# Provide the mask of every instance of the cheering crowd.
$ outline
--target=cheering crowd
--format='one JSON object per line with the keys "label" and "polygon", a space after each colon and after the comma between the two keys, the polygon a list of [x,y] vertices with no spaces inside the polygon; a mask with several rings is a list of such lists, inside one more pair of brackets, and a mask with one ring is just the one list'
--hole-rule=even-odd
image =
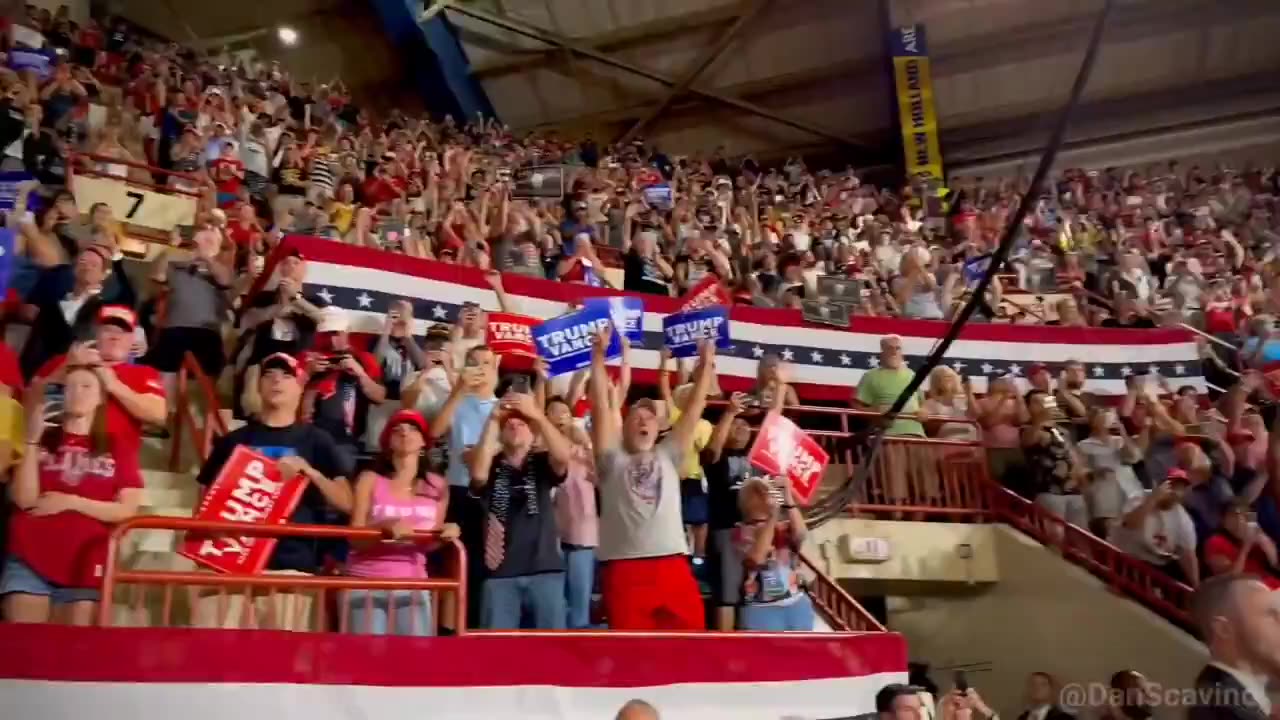
{"label": "cheering crowd", "polygon": [[[632,387],[628,365],[605,367],[600,337],[592,366],[567,382],[505,368],[485,342],[486,314],[473,304],[416,338],[413,302],[394,303],[378,338],[366,345],[351,335],[349,315],[305,287],[306,257],[280,257],[266,289],[250,290],[284,234],[302,234],[483,269],[500,308],[518,312],[502,286],[506,273],[679,297],[713,276],[735,303],[792,309],[818,297],[818,276],[839,276],[860,288],[852,314],[949,319],[994,247],[1023,188],[1020,181],[959,178],[946,187],[920,181],[893,188],[865,185],[853,169],[813,170],[794,157],[774,168],[721,152],[675,157],[641,140],[623,147],[548,133],[517,137],[496,122],[367,112],[336,81],[317,85],[296,80],[282,66],[196,52],[147,37],[116,19],[74,28],[61,12],[36,11],[6,33],[11,68],[0,71],[0,128],[6,169],[30,174],[6,222],[14,235],[0,372],[9,399],[0,462],[11,502],[1,592],[6,620],[87,622],[97,595],[93,561],[109,526],[138,512],[142,482],[136,459],[143,434],[171,424],[176,373],[188,351],[227,394],[244,426],[219,439],[196,479],[211,485],[237,445],[256,449],[310,482],[291,521],[379,528],[393,542],[430,529],[469,548],[470,625],[491,628],[592,626],[592,597],[598,589],[610,628],[704,628],[703,593],[710,592],[718,629],[809,630],[815,620],[797,568],[806,526],[786,483],[754,474],[745,456],[761,418],[801,403],[780,358],[763,357],[754,393],[722,396],[710,346],[692,364],[663,369],[659,388]],[[1077,360],[995,380],[982,398],[953,370],[940,367],[889,433],[980,442],[992,473],[1009,487],[1193,586],[1209,575],[1250,570],[1276,583],[1280,482],[1270,470],[1271,363],[1279,361],[1276,169],[1180,168],[1174,162],[1155,170],[1067,170],[1045,189],[973,321],[1129,328],[1188,325],[1201,336],[1210,392],[1134,374],[1119,405],[1087,392],[1087,365]],[[65,186],[68,171],[153,184],[198,198],[195,225],[172,230],[171,251],[152,261],[144,279],[128,272],[137,243],[106,203],[81,208]],[[351,547],[284,538],[267,571],[418,579],[437,571],[430,547],[397,542]],[[452,621],[424,592],[352,592],[350,626],[361,631],[425,634]],[[887,336],[878,364],[849,395],[856,408],[885,410],[912,378],[898,337]],[[195,611],[201,624],[234,625],[225,608],[206,603]],[[527,169],[555,167],[556,192],[540,194]]]}

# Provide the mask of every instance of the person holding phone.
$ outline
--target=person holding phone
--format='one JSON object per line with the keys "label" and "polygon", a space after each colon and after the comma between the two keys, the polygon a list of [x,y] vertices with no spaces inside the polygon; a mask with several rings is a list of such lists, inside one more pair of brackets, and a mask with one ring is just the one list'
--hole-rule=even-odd
{"label": "person holding phone", "polygon": [[970,687],[963,671],[957,671],[956,676],[956,686],[953,690],[942,697],[939,704],[939,720],[998,720],[998,714],[988,706],[975,689]]}
{"label": "person holding phone", "polygon": [[1280,589],[1280,559],[1275,542],[1258,527],[1256,515],[1245,501],[1237,499],[1228,503],[1223,511],[1219,529],[1207,538],[1203,547],[1203,555],[1209,574],[1217,575],[1246,573],[1258,577],[1271,590]]}
{"label": "person holding phone", "polygon": [[1166,480],[1154,489],[1132,498],[1125,505],[1120,525],[1115,528],[1110,539],[1116,546],[1164,573],[1172,579],[1196,587],[1200,580],[1200,568],[1196,553],[1197,540],[1194,522],[1182,503],[1189,485],[1186,471],[1175,468],[1168,472]]}
{"label": "person holding phone", "polygon": [[[778,632],[787,631],[812,632],[815,617],[813,606],[801,586],[798,554],[807,533],[806,523],[793,498],[790,483],[786,478],[778,478],[772,483],[760,478],[751,478],[744,483],[737,496],[743,519],[737,526],[735,544],[743,559],[745,570],[742,591],[741,627],[745,630]],[[781,504],[775,500],[775,495],[781,495]]]}
{"label": "person holding phone", "polygon": [[64,369],[65,401],[59,417],[47,425],[43,388],[32,388],[25,401],[26,451],[14,472],[9,494],[17,510],[9,529],[8,552],[0,582],[4,620],[11,622],[54,622],[77,625],[91,625],[96,608],[111,527],[138,513],[143,484],[137,461],[137,449],[108,426],[108,393],[100,370],[84,365],[74,365]]}
{"label": "person holding phone", "polygon": [[303,400],[302,416],[331,434],[336,442],[354,458],[359,439],[363,437],[370,415],[370,409],[386,401],[386,389],[382,382],[381,367],[370,353],[351,346],[349,335],[349,319],[344,309],[331,306],[323,309],[313,348],[306,355],[305,361],[310,378]]}
{"label": "person holding phone", "polygon": [[365,448],[372,450],[380,447],[382,430],[388,418],[401,407],[401,400],[407,380],[411,374],[425,367],[427,363],[426,355],[413,336],[414,319],[412,302],[406,299],[396,299],[390,303],[381,332],[373,346],[371,355],[379,367],[383,385],[386,391],[386,401],[371,408],[363,438]]}
{"label": "person holding phone", "polygon": [[[505,394],[486,422],[483,432],[468,461],[471,491],[482,498],[486,509],[483,558],[488,575],[481,589],[481,627],[493,630],[514,630],[520,628],[522,609],[529,609],[536,629],[564,629],[567,619],[564,568],[551,490],[564,482],[572,457],[572,446],[529,393],[512,391]],[[533,450],[534,438],[540,439],[545,451]]]}

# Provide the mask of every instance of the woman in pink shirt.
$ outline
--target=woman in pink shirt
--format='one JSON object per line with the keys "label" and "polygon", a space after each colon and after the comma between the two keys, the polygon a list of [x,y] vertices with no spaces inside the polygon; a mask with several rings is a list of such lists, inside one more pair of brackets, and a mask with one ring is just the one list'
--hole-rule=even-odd
{"label": "woman in pink shirt", "polygon": [[573,444],[573,456],[565,481],[556,490],[554,509],[565,559],[566,599],[568,614],[566,626],[570,629],[582,629],[590,626],[590,603],[595,573],[595,551],[598,544],[598,516],[595,489],[595,463],[587,433],[575,424],[571,409],[564,397],[552,396],[546,403],[546,416]]}
{"label": "woman in pink shirt", "polygon": [[[386,579],[427,579],[425,546],[411,542],[415,531],[440,531],[445,542],[459,536],[457,525],[444,523],[449,497],[446,480],[437,474],[426,472],[425,453],[429,436],[427,422],[418,412],[401,409],[389,419],[380,437],[381,454],[378,459],[378,471],[366,470],[357,477],[351,527],[374,527],[382,530],[387,540],[353,544],[345,573],[350,576]],[[385,591],[351,590],[344,593],[350,632],[366,634],[428,636],[435,634],[429,591]]]}

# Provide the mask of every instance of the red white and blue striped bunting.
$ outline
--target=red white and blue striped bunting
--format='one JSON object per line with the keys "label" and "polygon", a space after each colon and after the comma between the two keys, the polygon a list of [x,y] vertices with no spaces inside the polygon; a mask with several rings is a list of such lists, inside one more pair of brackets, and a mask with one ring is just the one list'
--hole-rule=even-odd
{"label": "red white and blue striped bunting", "polygon": [[[1129,330],[970,323],[951,348],[944,363],[971,377],[978,392],[984,391],[987,378],[1003,375],[1023,376],[1032,364],[1043,363],[1054,372],[1070,359],[1087,363],[1088,391],[1105,395],[1123,394],[1126,376],[1157,372],[1174,384],[1205,388],[1194,336],[1181,329]],[[724,390],[749,390],[754,382],[759,358],[770,352],[792,363],[791,377],[803,399],[846,401],[864,372],[878,365],[879,339],[888,333],[901,335],[909,364],[916,368],[947,329],[947,322],[857,317],[849,331],[805,323],[798,310],[733,306],[731,313],[733,347],[719,353],[717,367]],[[284,252],[298,251],[307,261],[305,290],[351,312],[353,332],[376,333],[381,329],[390,301],[407,298],[415,305],[416,333],[423,333],[432,322],[452,322],[464,302],[477,302],[484,309],[498,310],[496,297],[478,270],[309,237],[291,236],[281,245]],[[614,291],[506,274],[504,287],[521,314],[544,318],[557,316],[585,297],[622,294]],[[677,299],[645,295],[645,342],[631,356],[637,382],[653,381],[658,361],[663,316],[678,309]]]}

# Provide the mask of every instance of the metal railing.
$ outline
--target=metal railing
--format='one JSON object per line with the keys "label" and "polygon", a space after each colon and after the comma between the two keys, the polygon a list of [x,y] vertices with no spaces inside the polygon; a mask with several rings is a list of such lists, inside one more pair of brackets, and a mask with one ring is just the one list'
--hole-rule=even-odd
{"label": "metal railing", "polygon": [[832,578],[804,553],[798,553],[801,562],[812,574],[807,589],[816,611],[823,617],[832,630],[842,632],[885,632],[886,628]]}
{"label": "metal railing", "polygon": [[[180,471],[184,435],[190,438],[196,456],[201,463],[209,454],[214,438],[226,434],[228,429],[221,414],[216,388],[210,378],[203,372],[192,352],[186,352],[177,376],[177,393],[174,424],[170,442],[169,471],[176,472]],[[193,405],[190,389],[193,378],[203,411],[198,414]]]}
{"label": "metal railing", "polygon": [[[138,530],[165,530],[199,535],[268,538],[305,538],[320,541],[385,542],[385,536],[376,529],[320,525],[275,525],[199,520],[191,518],[140,516],[124,521],[113,529],[109,542],[98,618],[100,626],[112,625],[123,585],[141,586],[143,592],[133,592],[125,603],[134,614],[157,611],[149,621],[166,627],[175,623],[175,606],[185,603],[189,608],[191,625],[201,626],[350,631],[351,605],[344,590],[405,592],[412,615],[416,616],[422,592],[448,592],[456,594],[454,628],[464,633],[467,592],[465,579],[466,551],[458,540],[441,541],[437,533],[417,532],[402,542],[415,544],[434,543],[452,548],[451,572],[444,578],[416,579],[389,579],[292,573],[245,575],[223,574],[197,569],[187,571],[131,569],[120,566],[125,535]],[[368,627],[373,610],[373,595],[367,591],[356,607],[363,606],[363,627]],[[159,607],[149,604],[147,587],[159,587]],[[200,590],[211,592],[211,596],[201,596]]]}

